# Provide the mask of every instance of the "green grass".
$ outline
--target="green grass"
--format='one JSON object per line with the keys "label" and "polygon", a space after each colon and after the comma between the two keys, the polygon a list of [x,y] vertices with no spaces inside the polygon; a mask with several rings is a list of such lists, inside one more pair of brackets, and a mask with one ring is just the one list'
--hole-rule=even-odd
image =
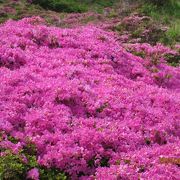
{"label": "green grass", "polygon": [[97,10],[95,11],[100,11],[105,7],[109,7],[113,5],[116,0],[37,0],[33,2],[40,5],[43,7],[43,8],[53,10],[59,12],[66,12],[70,13],[74,12],[78,12],[80,13],[88,11],[90,9]]}
{"label": "green grass", "polygon": [[142,13],[151,17],[156,21],[160,23],[161,24],[166,25],[170,28],[168,30],[163,37],[163,38],[160,39],[160,43],[161,42],[167,45],[172,45],[176,43],[176,42],[180,42],[180,0],[166,0],[166,3],[161,4],[157,5],[159,4],[149,3],[152,1],[148,0],[144,0],[142,4],[140,9],[140,13]]}
{"label": "green grass", "polygon": [[165,35],[161,40],[161,42],[167,45],[169,44],[172,45],[177,43],[175,42],[180,42],[180,20],[176,20],[178,21],[173,22],[170,27],[169,29],[165,34]]}
{"label": "green grass", "polygon": [[34,2],[37,4],[38,4],[43,7],[43,8],[52,10],[60,12],[69,12],[67,13],[76,12],[84,12],[88,10],[86,5],[83,3],[79,3],[73,0],[66,0],[68,1],[64,0],[38,0]]}
{"label": "green grass", "polygon": [[178,19],[180,19],[180,1],[178,0],[169,0],[168,2],[160,6],[156,5],[152,3],[148,3],[147,1],[144,2],[141,8],[141,12],[146,14],[147,15],[148,15],[158,20],[161,20],[166,22],[171,20],[175,18]]}

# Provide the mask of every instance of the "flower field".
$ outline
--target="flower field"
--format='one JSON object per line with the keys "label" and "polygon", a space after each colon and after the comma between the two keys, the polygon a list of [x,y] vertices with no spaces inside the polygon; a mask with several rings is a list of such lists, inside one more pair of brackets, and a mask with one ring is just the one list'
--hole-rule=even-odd
{"label": "flower field", "polygon": [[[25,178],[39,180],[43,171],[54,169],[58,176],[52,175],[52,179],[58,179],[103,180],[134,180],[138,179],[149,180],[171,179],[176,180],[180,179],[180,68],[168,65],[168,57],[178,55],[180,49],[171,49],[160,44],[153,46],[147,43],[124,44],[118,38],[117,33],[107,31],[98,26],[92,25],[70,28],[60,28],[46,25],[43,19],[34,16],[17,21],[10,20],[0,26],[0,148],[1,157],[5,157],[9,154],[17,156],[21,162],[21,174],[25,173]],[[29,143],[35,148],[35,152],[32,156],[32,150],[24,152]],[[6,174],[0,164],[0,176],[9,179],[2,174]],[[33,162],[29,159],[34,157]],[[51,179],[46,177],[43,179]]]}

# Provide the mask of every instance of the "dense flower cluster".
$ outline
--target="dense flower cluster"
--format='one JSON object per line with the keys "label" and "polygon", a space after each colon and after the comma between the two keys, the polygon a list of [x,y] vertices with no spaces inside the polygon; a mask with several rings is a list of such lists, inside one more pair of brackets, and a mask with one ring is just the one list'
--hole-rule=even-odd
{"label": "dense flower cluster", "polygon": [[[147,44],[136,44],[123,47],[117,40],[114,34],[93,26],[87,26],[82,28],[66,29],[45,26],[42,19],[36,17],[24,19],[19,21],[10,21],[0,26],[0,131],[4,133],[1,138],[0,147],[9,148],[17,152],[30,140],[37,146],[37,158],[39,164],[48,167],[55,167],[69,174],[72,179],[104,179],[108,180],[123,179],[168,179],[178,179],[180,172],[179,168],[180,164],[178,160],[171,161],[170,158],[180,158],[180,68],[168,66],[163,55],[167,53],[177,53],[159,45],[153,47]],[[33,169],[28,173],[28,177],[37,179],[39,175],[37,169]],[[19,140],[17,144],[10,142],[6,136],[10,135]],[[169,158],[168,162],[162,158]]]}

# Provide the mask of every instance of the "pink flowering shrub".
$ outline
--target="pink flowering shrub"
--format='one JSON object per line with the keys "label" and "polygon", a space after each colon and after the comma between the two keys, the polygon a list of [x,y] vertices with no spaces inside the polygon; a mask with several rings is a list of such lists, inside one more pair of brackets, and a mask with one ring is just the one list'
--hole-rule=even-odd
{"label": "pink flowering shrub", "polygon": [[[93,26],[70,29],[61,29],[44,25],[42,19],[35,17],[18,21],[9,21],[0,26],[0,129],[2,133],[0,144],[1,149],[10,149],[15,153],[21,150],[29,139],[37,148],[36,158],[39,165],[48,168],[56,168],[68,174],[73,179],[105,179],[109,180],[118,179],[167,179],[165,178],[176,179],[180,178],[179,163],[170,161],[166,163],[162,162],[160,158],[180,158],[180,93],[180,68],[168,66],[163,55],[168,52],[177,53],[159,45],[153,47],[147,44],[136,44],[123,47],[117,40],[114,34]],[[32,168],[28,173],[28,177],[38,179],[39,175],[38,170]],[[10,135],[18,140],[17,144],[8,140],[7,135]]]}

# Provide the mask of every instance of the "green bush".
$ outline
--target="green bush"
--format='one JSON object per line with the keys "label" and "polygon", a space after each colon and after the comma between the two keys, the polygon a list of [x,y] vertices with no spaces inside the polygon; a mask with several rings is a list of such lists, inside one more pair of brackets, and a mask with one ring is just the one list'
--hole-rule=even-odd
{"label": "green bush", "polygon": [[[37,150],[35,145],[29,142],[28,142],[19,153],[15,154],[9,149],[5,149],[1,148],[0,149],[1,154],[3,151],[4,155],[0,157],[0,180],[19,180],[26,179],[27,174],[30,169],[37,168],[39,171],[39,175],[41,180],[66,180],[68,179],[68,175],[55,168],[48,168],[38,165],[37,160]],[[18,142],[17,141],[16,139],[9,135],[8,140],[14,143]]]}
{"label": "green bush", "polygon": [[12,179],[16,180],[25,179],[26,177],[26,170],[27,170],[25,166],[22,162],[21,157],[20,159],[19,155],[15,155],[10,152],[11,151],[6,151],[6,156],[1,156],[0,159],[0,179],[4,180],[8,180]]}

